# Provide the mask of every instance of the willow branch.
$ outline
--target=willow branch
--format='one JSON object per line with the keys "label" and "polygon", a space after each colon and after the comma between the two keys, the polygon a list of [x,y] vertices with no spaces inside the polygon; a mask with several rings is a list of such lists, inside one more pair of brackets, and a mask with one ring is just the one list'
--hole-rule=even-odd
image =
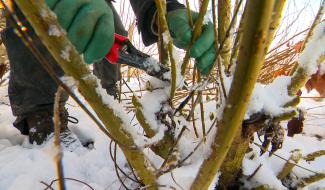
{"label": "willow branch", "polygon": [[58,176],[59,190],[64,190],[66,189],[64,181],[64,175],[62,161],[62,156],[63,158],[60,142],[60,101],[63,90],[60,86],[57,91],[55,96],[54,113],[54,119],[53,117],[54,123],[54,149],[55,153],[54,158],[56,166],[57,176]]}
{"label": "willow branch", "polygon": [[[167,44],[163,45],[167,47],[167,49],[163,48],[165,52],[166,53],[162,53],[168,56],[165,58],[170,60],[171,65],[171,85],[170,96],[170,100],[172,100],[175,94],[176,88],[176,80],[177,76],[176,69],[176,62],[174,58],[173,45],[173,41],[171,36],[169,32],[168,26],[166,18],[166,1],[164,0],[155,0],[158,13],[158,19],[160,31],[161,32],[160,37],[161,35],[163,39],[162,42]],[[168,38],[166,39],[163,38]]]}
{"label": "willow branch", "polygon": [[244,25],[243,38],[241,42],[238,62],[226,105],[223,114],[215,139],[211,146],[211,152],[207,159],[205,159],[199,170],[198,174],[195,179],[191,187],[192,190],[207,189],[212,181],[215,175],[219,169],[232,143],[234,137],[241,126],[243,118],[245,113],[254,87],[266,53],[265,48],[265,40],[267,36],[269,24],[270,24],[274,2],[273,0],[268,1],[253,0],[248,1],[247,10],[247,14]]}
{"label": "willow branch", "polygon": [[266,46],[268,49],[274,37],[274,35],[278,28],[280,24],[282,16],[282,14],[286,0],[276,0],[274,5],[272,19],[269,29],[267,40]]}
{"label": "willow branch", "polygon": [[232,41],[229,34],[227,31],[230,26],[231,18],[231,0],[218,0],[218,38],[219,44],[224,43],[223,47],[220,53],[221,58],[223,59],[223,63],[226,69],[230,64],[230,59],[231,55],[230,52]]}
{"label": "willow branch", "polygon": [[186,73],[190,58],[190,50],[193,45],[195,41],[199,36],[201,34],[204,17],[207,11],[207,8],[209,4],[209,0],[203,0],[200,9],[199,14],[195,22],[192,36],[191,40],[185,55],[183,63],[181,67],[181,73],[183,77],[185,74]]}

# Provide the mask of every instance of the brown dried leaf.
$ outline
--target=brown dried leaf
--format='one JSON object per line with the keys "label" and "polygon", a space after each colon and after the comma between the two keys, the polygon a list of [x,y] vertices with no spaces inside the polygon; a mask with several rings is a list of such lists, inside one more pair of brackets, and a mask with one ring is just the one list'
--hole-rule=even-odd
{"label": "brown dried leaf", "polygon": [[302,117],[298,116],[300,117],[295,117],[290,120],[287,125],[288,132],[287,136],[292,137],[296,134],[298,134],[302,133],[304,125],[303,120],[304,122],[304,117]]}
{"label": "brown dried leaf", "polygon": [[309,79],[305,85],[305,89],[306,88],[308,92],[314,89],[322,96],[325,95],[325,73],[321,75],[319,70],[318,72],[312,75],[310,79]]}

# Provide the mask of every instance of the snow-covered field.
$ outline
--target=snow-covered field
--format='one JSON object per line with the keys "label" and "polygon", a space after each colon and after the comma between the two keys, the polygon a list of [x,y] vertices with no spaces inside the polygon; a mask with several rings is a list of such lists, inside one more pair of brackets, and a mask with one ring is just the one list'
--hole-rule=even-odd
{"label": "snow-covered field", "polygon": [[[39,146],[29,144],[27,138],[21,135],[11,124],[14,120],[9,106],[7,106],[8,102],[7,93],[7,86],[0,87],[0,111],[0,190],[33,190],[44,189],[47,187],[41,183],[42,181],[48,184],[56,178],[55,165],[52,158],[51,149],[53,143],[51,139],[43,145]],[[110,140],[97,129],[92,121],[78,108],[74,102],[70,102],[71,104],[67,106],[71,115],[79,119],[79,126],[69,125],[70,128],[75,129],[89,138],[95,139],[95,144],[93,149],[88,149],[81,146],[72,152],[68,150],[64,150],[64,160],[63,158],[65,176],[86,182],[96,190],[107,189],[117,189],[121,186],[116,176],[113,163],[110,158],[109,149]],[[67,188],[76,190],[83,189],[90,189],[79,183],[74,181],[67,181]],[[117,161],[120,165],[123,169],[125,162],[123,156],[119,155]]]}
{"label": "snow-covered field", "polygon": [[[8,100],[7,83],[0,86],[0,190],[31,190],[58,189],[56,182],[51,187],[47,187],[57,178],[53,153],[53,138],[50,138],[47,142],[40,146],[29,144],[27,137],[23,136],[11,125],[15,119],[12,115]],[[89,139],[95,140],[93,148],[87,148],[80,146],[75,149],[63,149],[63,161],[67,190],[86,190],[90,189],[101,190],[110,190],[125,189],[121,184],[117,176],[115,163],[112,161],[110,153],[111,141],[96,126],[90,119],[77,105],[73,100],[69,99],[67,106],[70,115],[80,120],[78,124],[69,124],[69,128],[83,141]],[[260,156],[260,149],[256,144],[262,143],[255,137],[255,144],[250,145],[252,150],[248,153],[243,161],[243,174],[251,177],[242,181],[248,189],[264,184],[273,189],[287,189],[276,177],[288,159],[292,155],[292,151],[299,149],[303,156],[319,150],[325,150],[325,101],[316,101],[311,98],[303,98],[298,107],[306,111],[303,133],[292,137],[286,137],[282,149],[278,150],[270,157],[268,152]],[[187,161],[191,164],[173,170],[173,177],[168,173],[160,177],[158,183],[167,187],[161,189],[169,189],[167,185],[176,189],[183,189],[187,190],[194,179],[199,166],[209,149],[201,148]],[[255,98],[249,111],[257,112],[263,108],[277,114],[279,106],[285,98],[280,95],[280,90],[276,88],[266,91],[260,90],[264,87],[260,86],[256,89]],[[307,162],[302,160],[293,168],[292,178],[304,178],[319,173],[325,174],[325,156],[317,158],[313,161]],[[180,154],[185,155],[191,152],[199,140],[193,137],[193,129],[189,127],[191,131],[185,132],[179,143]],[[118,149],[116,162],[120,168],[133,178],[132,173],[122,153]],[[303,189],[325,189],[325,179],[307,186]],[[145,152],[158,168],[162,160],[146,149]],[[208,114],[215,111],[215,102],[205,104],[205,112]],[[120,174],[126,185],[131,189],[135,189],[138,185],[130,180],[125,179],[124,175]],[[155,96],[151,95],[144,100],[153,107],[148,107],[154,109],[155,105],[150,98],[159,99],[165,99],[159,95]],[[304,91],[302,97],[319,96],[313,91],[307,95]],[[269,94],[279,94],[276,99]],[[128,117],[133,118],[134,113],[130,112]],[[137,122],[134,120],[129,126],[134,126]],[[152,126],[161,127],[151,121]],[[212,123],[207,119],[207,127]],[[130,83],[133,88],[138,85]],[[286,128],[286,123],[281,124]],[[154,113],[150,110],[146,113]],[[321,48],[323,43],[319,43]],[[214,183],[210,187],[213,189]],[[179,133],[180,129],[175,132]],[[180,123],[186,122],[182,120]]]}
{"label": "snow-covered field", "polygon": [[[29,144],[27,138],[21,135],[12,125],[14,118],[11,113],[7,93],[7,85],[2,85],[0,89],[0,190],[30,190],[47,189],[44,183],[49,184],[56,178],[55,164],[52,157],[52,138],[40,146]],[[94,124],[73,101],[70,100],[67,106],[71,115],[79,119],[79,124],[68,126],[81,138],[95,139],[94,149],[88,149],[81,146],[73,151],[65,150],[63,158],[65,177],[79,180],[86,183],[96,190],[108,190],[123,189],[116,175],[114,163],[111,159],[109,151],[110,144],[110,140],[97,129]],[[295,149],[300,149],[303,155],[319,150],[325,150],[325,124],[324,120],[325,112],[325,102],[306,98],[301,103],[299,107],[304,108],[307,112],[307,116],[305,122],[304,134],[286,138],[282,149],[277,151],[276,154],[286,159],[290,157],[290,152]],[[261,156],[256,156],[253,160],[247,159],[254,154],[259,155],[260,149],[255,145],[251,145],[253,151],[249,153],[243,162],[243,173],[250,176],[260,164],[262,165],[258,172],[248,181],[245,182],[247,187],[252,187],[258,184],[268,184],[275,189],[285,189],[276,176],[286,162],[275,156],[269,157],[267,153]],[[191,179],[195,176],[195,167],[189,168],[184,167],[174,172],[175,180],[186,188]],[[318,158],[313,162],[300,161],[299,165],[313,171],[323,173],[325,172],[325,156]],[[83,184],[72,180],[66,180],[68,190],[91,189]],[[117,162],[124,171],[130,172],[126,161],[121,152],[117,152]],[[294,167],[293,173],[299,177],[305,177],[314,174],[298,167]],[[307,186],[306,189],[325,189],[325,179],[314,184]],[[164,175],[159,181],[164,182],[168,180]],[[134,184],[126,183],[130,187],[135,188]],[[169,184],[175,187],[180,188],[174,184]],[[53,188],[56,189],[56,183],[54,183]],[[261,143],[256,139],[256,143]],[[157,159],[157,164],[161,161]]]}

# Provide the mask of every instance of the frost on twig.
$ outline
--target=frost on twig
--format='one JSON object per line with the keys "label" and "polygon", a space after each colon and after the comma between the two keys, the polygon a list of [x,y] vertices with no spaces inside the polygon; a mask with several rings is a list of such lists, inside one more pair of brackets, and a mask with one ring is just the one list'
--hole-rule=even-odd
{"label": "frost on twig", "polygon": [[69,62],[71,61],[70,56],[70,52],[72,48],[70,47],[72,46],[67,46],[63,49],[65,50],[62,50],[60,56],[65,60]]}
{"label": "frost on twig", "polygon": [[49,28],[49,36],[54,36],[58,37],[62,35],[65,35],[66,33],[65,31],[60,28],[56,25],[50,25]]}

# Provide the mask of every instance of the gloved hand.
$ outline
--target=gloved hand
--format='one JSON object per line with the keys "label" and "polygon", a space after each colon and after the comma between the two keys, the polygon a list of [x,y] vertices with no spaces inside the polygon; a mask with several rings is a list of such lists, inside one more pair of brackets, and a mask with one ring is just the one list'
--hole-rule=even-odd
{"label": "gloved hand", "polygon": [[[210,21],[209,23],[203,25],[202,33],[194,43],[190,51],[190,56],[196,59],[197,63],[197,67],[200,72],[204,75],[206,75],[212,67],[215,59],[216,51],[214,44],[214,32],[213,25]],[[179,9],[169,12],[167,15],[167,20],[170,32],[174,42],[175,46],[182,49],[187,49],[192,37],[192,29],[189,23],[188,17],[186,9]],[[199,14],[193,11],[192,14],[193,24],[195,22]]]}
{"label": "gloved hand", "polygon": [[68,37],[72,43],[73,43],[80,54],[84,53],[84,59],[87,64],[91,63],[104,57],[111,48],[114,41],[114,24],[113,13],[111,9],[104,0],[46,0],[47,5],[56,13],[58,21],[64,29],[66,29]]}

